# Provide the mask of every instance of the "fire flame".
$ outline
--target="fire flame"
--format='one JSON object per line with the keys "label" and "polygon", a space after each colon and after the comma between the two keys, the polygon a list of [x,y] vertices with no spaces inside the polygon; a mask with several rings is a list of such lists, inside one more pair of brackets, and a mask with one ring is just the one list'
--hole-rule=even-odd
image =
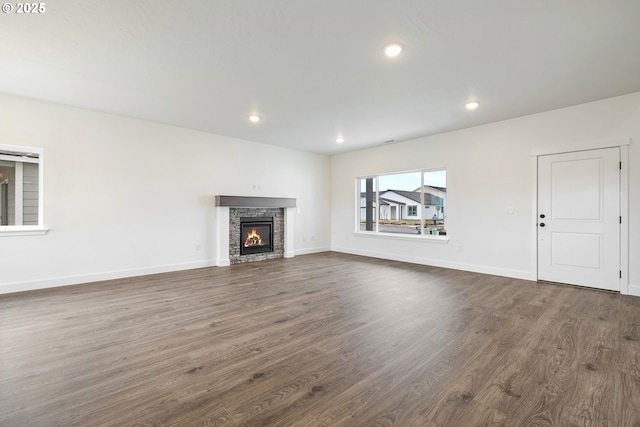
{"label": "fire flame", "polygon": [[244,247],[260,246],[262,245],[262,241],[261,237],[257,232],[255,228],[253,228],[250,233],[247,233],[247,237],[244,244]]}

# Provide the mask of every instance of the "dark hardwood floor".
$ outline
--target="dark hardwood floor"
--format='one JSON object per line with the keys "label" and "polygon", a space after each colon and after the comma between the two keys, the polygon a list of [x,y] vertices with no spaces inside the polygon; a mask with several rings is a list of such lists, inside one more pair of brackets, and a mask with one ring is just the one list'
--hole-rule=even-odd
{"label": "dark hardwood floor", "polygon": [[0,426],[527,426],[640,426],[640,298],[574,287],[540,283],[333,253],[325,253],[228,267],[203,269],[0,296]]}

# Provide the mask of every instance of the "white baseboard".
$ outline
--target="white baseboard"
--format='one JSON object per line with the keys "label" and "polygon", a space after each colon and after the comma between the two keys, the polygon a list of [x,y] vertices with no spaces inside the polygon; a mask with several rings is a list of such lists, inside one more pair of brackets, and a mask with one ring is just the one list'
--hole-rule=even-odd
{"label": "white baseboard", "polygon": [[414,257],[373,251],[361,250],[356,250],[349,248],[334,247],[331,250],[344,253],[404,262],[452,269],[499,276],[533,281],[537,280],[535,272],[509,269],[471,264],[453,262],[434,259]]}
{"label": "white baseboard", "polygon": [[295,251],[295,255],[303,255],[317,253],[331,251],[331,247],[315,247],[317,248],[312,248],[300,249]]}
{"label": "white baseboard", "polygon": [[[123,278],[178,271],[217,266],[230,266],[230,259],[216,259],[214,260],[182,263],[132,269],[122,270],[67,276],[63,276],[52,278],[19,282],[13,282],[0,284],[0,295],[12,293],[81,284],[107,280],[119,279]],[[329,251],[330,247],[319,247],[317,248],[309,248],[295,251],[289,255],[302,255]]]}
{"label": "white baseboard", "polygon": [[214,265],[220,267],[230,266],[231,265],[229,257],[225,259],[218,259],[216,260]]}
{"label": "white baseboard", "polygon": [[628,291],[628,295],[639,296],[640,298],[640,286],[630,285],[629,286]]}
{"label": "white baseboard", "polygon": [[[47,279],[0,284],[0,295],[11,293],[50,288],[74,285],[93,282],[185,270],[216,266],[216,260],[210,260],[132,269],[71,276],[64,276]],[[537,276],[533,272],[470,264],[450,262],[446,261],[398,255],[379,252],[336,247],[332,248],[326,247],[316,247],[303,249],[294,251],[296,255],[303,255],[331,251],[364,256],[439,267],[527,280],[535,281]],[[640,286],[630,285],[628,289],[628,295],[640,296]]]}
{"label": "white baseboard", "polygon": [[69,276],[65,276],[47,279],[0,284],[0,294],[19,292],[80,284],[108,280],[162,273],[215,266],[215,262],[211,260],[157,266],[97,273]]}

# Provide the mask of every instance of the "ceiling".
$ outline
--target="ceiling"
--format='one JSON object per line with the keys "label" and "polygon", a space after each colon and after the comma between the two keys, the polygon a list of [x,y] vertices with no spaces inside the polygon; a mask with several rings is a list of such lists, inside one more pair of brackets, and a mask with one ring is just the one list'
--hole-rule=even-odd
{"label": "ceiling", "polygon": [[[334,154],[487,123],[640,91],[640,0],[320,0],[111,0],[107,1],[59,0],[45,3],[46,11],[40,15],[8,13],[0,14],[0,92],[96,110],[228,136],[326,154]],[[382,49],[388,42],[399,42],[405,47],[399,58],[386,58]],[[475,99],[481,104],[475,111],[466,111],[464,104]],[[252,124],[247,117],[254,112],[263,118]],[[341,145],[334,141],[339,134],[345,138]]]}

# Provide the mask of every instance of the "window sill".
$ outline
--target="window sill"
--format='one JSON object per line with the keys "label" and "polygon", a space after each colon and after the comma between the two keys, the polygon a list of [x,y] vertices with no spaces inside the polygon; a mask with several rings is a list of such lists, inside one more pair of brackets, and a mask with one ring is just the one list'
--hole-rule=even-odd
{"label": "window sill", "polygon": [[412,240],[423,241],[431,243],[436,243],[445,244],[449,242],[448,236],[430,235],[406,234],[396,233],[374,232],[370,232],[360,231],[358,232],[354,232],[354,236],[361,237],[369,237],[367,238],[376,237],[380,237],[386,239]]}
{"label": "window sill", "polygon": [[45,228],[37,227],[21,227],[17,226],[15,227],[11,226],[6,229],[0,228],[0,237],[23,236],[42,235],[46,234],[49,230]]}

